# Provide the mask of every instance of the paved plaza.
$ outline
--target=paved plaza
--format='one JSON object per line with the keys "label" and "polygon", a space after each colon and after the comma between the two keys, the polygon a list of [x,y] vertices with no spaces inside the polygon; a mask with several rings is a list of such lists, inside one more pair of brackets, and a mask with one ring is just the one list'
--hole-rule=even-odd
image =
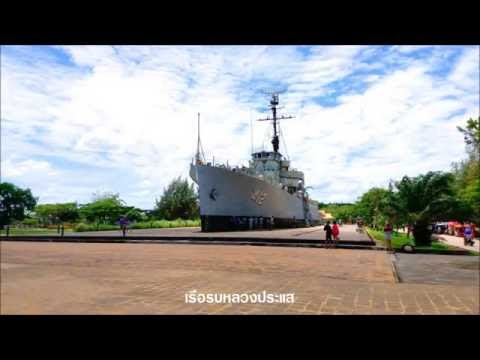
{"label": "paved plaza", "polygon": [[[391,256],[383,251],[309,248],[289,248],[269,246],[237,246],[178,244],[145,244],[1,242],[1,314],[8,314],[479,314],[479,288],[478,277],[461,275],[463,281],[434,283],[417,278],[410,282],[396,283],[392,268]],[[193,304],[185,302],[185,294],[193,290],[203,294],[214,293],[295,293],[295,303],[253,304]],[[468,271],[479,258],[464,256],[468,261],[463,270]]]}
{"label": "paved plaza", "polygon": [[450,245],[479,253],[480,251],[480,239],[477,238],[473,239],[474,244],[473,246],[464,244],[464,238],[462,237],[454,236],[446,234],[442,234],[438,235],[434,235],[439,239],[439,241],[446,243]]}
{"label": "paved plaza", "polygon": [[[325,233],[322,226],[316,226],[314,227],[299,228],[264,230],[240,231],[204,232],[198,227],[169,228],[155,229],[134,229],[128,231],[127,236],[141,236],[146,238],[153,237],[175,237],[204,238],[213,237],[220,238],[224,237],[247,238],[270,239],[284,239],[314,241],[325,240]],[[356,231],[356,225],[344,225],[340,227],[340,240],[345,241],[360,242],[371,241],[366,233],[360,233]],[[121,230],[116,230],[112,231],[88,232],[72,233],[68,235],[79,235],[87,237],[106,236],[117,237],[121,235]]]}
{"label": "paved plaza", "polygon": [[480,272],[480,259],[478,256],[444,255],[412,254],[405,254],[399,253],[395,255],[396,259],[396,266],[402,281],[409,283],[434,284],[446,284],[470,286],[472,284],[479,284]]}

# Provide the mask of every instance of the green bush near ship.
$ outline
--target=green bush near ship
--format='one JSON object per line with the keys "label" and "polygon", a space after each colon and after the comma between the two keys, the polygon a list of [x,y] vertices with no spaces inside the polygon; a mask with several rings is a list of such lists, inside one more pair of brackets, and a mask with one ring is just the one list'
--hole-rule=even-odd
{"label": "green bush near ship", "polygon": [[[129,229],[144,229],[167,228],[190,227],[196,227],[200,226],[200,220],[191,220],[178,219],[174,220],[159,220],[149,221],[143,222],[133,223],[128,226]],[[73,228],[74,232],[101,231],[118,230],[120,229],[118,225],[102,224],[97,225],[91,224],[80,223]]]}

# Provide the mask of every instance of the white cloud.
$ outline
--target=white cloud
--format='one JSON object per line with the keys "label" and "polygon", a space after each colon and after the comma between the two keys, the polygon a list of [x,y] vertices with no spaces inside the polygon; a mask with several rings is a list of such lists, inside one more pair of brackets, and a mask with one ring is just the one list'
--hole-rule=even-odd
{"label": "white cloud", "polygon": [[57,172],[54,171],[50,163],[43,161],[27,160],[17,162],[7,161],[5,167],[6,170],[4,175],[9,178],[16,179],[24,176],[29,173],[40,173],[47,177],[57,175]]}
{"label": "white cloud", "polygon": [[[267,111],[266,97],[252,98],[259,89],[273,80],[289,87],[288,93],[280,95],[285,111],[296,114],[297,118],[281,123],[289,153],[296,167],[305,171],[307,182],[315,185],[328,184],[314,189],[311,195],[321,201],[351,201],[370,187],[385,185],[389,179],[434,170],[448,170],[450,163],[464,157],[463,140],[454,127],[478,112],[478,47],[466,48],[450,74],[441,77],[428,74],[432,67],[442,63],[441,49],[437,49],[430,58],[409,58],[407,49],[393,48],[390,57],[367,63],[363,61],[379,52],[379,47],[314,47],[307,56],[295,47],[240,46],[214,47],[188,46],[128,46],[122,47],[75,46],[58,48],[68,54],[77,67],[59,63],[53,66],[49,57],[40,57],[27,64],[12,56],[2,56],[2,133],[3,139],[2,170],[5,178],[31,187],[41,198],[41,202],[70,200],[88,201],[92,193],[100,188],[120,193],[127,202],[146,208],[152,207],[155,199],[173,177],[188,174],[188,164],[194,152],[196,135],[196,114],[200,111],[202,118],[202,141],[208,156],[231,163],[247,162],[250,149],[249,118],[257,119],[266,115],[255,110],[260,104]],[[368,85],[365,90],[351,91],[340,96],[336,105],[328,107],[319,106],[312,97],[329,95],[331,84],[359,71],[383,69],[388,62],[402,64],[381,74],[372,73],[357,76]],[[256,145],[260,145],[269,124],[255,122],[254,137]]]}
{"label": "white cloud", "polygon": [[394,46],[392,49],[398,52],[406,54],[409,54],[416,51],[431,48],[431,46],[421,45],[404,45],[400,46]]}
{"label": "white cloud", "polygon": [[480,91],[479,88],[479,76],[480,58],[479,60],[480,52],[480,47],[474,47],[465,51],[463,55],[459,60],[456,65],[448,80],[454,83],[454,85],[465,91],[469,93],[478,95]]}

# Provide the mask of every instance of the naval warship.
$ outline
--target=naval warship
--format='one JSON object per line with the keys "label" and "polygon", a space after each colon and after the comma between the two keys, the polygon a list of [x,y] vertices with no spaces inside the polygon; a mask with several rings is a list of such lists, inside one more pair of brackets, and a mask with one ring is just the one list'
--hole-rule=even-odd
{"label": "naval warship", "polygon": [[269,106],[272,112],[272,116],[258,121],[271,121],[273,125],[273,137],[271,141],[274,151],[266,151],[252,152],[248,167],[233,166],[211,162],[206,162],[200,142],[200,121],[198,117],[198,136],[197,151],[190,166],[190,175],[192,179],[198,186],[200,208],[201,228],[203,232],[268,228],[302,227],[317,225],[320,220],[318,203],[310,199],[305,184],[303,172],[291,168],[290,161],[279,152],[279,137],[278,120],[292,118],[292,116],[277,115],[277,110],[279,103],[279,93],[272,93]]}

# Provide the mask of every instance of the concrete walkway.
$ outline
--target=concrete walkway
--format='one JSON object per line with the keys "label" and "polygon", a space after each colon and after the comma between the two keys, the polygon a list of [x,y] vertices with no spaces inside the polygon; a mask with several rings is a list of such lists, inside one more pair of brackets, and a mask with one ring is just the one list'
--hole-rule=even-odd
{"label": "concrete walkway", "polygon": [[440,241],[453,246],[472,251],[480,252],[480,242],[478,238],[474,239],[474,246],[465,246],[464,243],[464,239],[461,237],[454,236],[443,234],[435,234],[434,236]]}
{"label": "concrete walkway", "polygon": [[[478,238],[474,239],[474,246],[465,246],[463,237],[459,237],[445,234],[433,234],[433,237],[444,243],[463,249],[464,249],[472,251],[480,252],[480,242]],[[403,229],[399,229],[399,232],[406,233]]]}
{"label": "concrete walkway", "polygon": [[[127,232],[127,236],[162,237],[160,236],[173,237],[180,237],[203,238],[213,237],[218,238],[224,237],[249,238],[281,239],[302,240],[325,240],[325,233],[322,226],[317,226],[313,227],[283,229],[265,230],[242,231],[208,232],[201,232],[199,227],[170,228],[152,229],[132,229]],[[355,231],[356,225],[344,225],[340,227],[340,241],[347,241],[370,242],[370,239],[366,233],[361,234]],[[121,231],[113,230],[115,231],[83,232],[66,234],[65,237],[70,236],[84,236],[89,237],[102,236],[121,236]]]}
{"label": "concrete walkway", "polygon": [[396,262],[395,262],[397,273],[401,282],[407,283],[426,284],[451,285],[459,285],[470,286],[480,292],[480,256],[425,254],[415,254],[395,253]]}

